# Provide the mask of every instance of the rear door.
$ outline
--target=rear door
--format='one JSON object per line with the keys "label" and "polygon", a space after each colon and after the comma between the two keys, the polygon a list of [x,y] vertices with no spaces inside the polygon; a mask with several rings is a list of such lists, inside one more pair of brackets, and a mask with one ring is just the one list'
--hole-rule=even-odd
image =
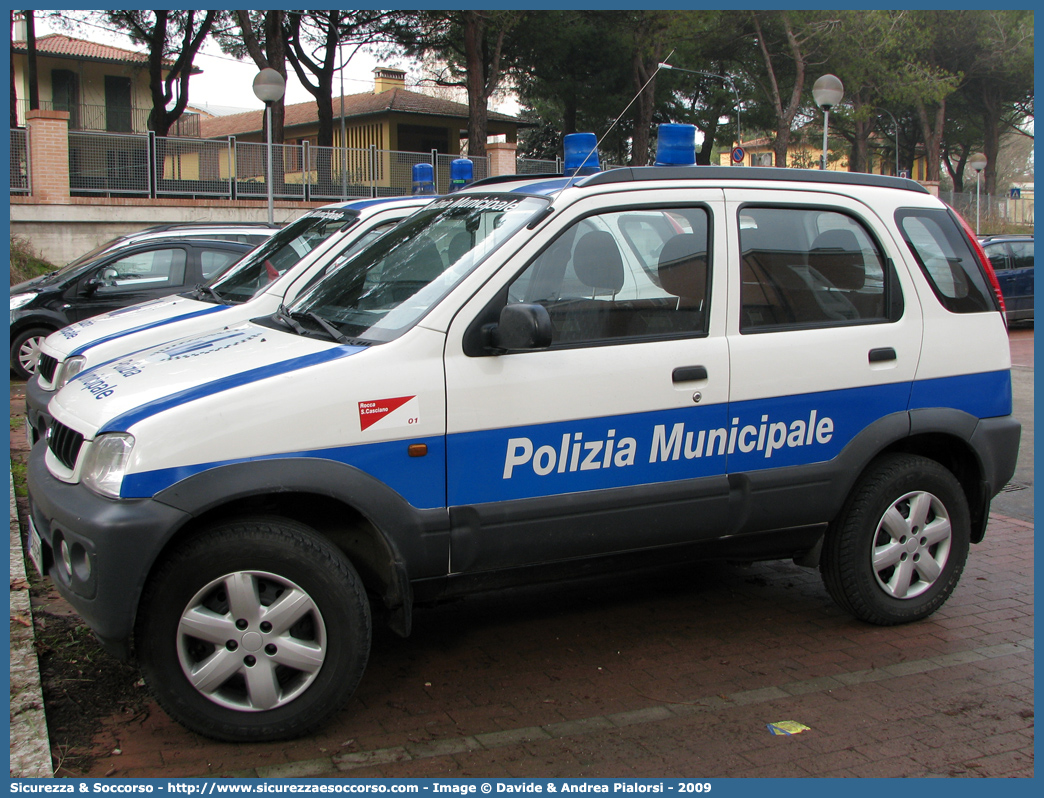
{"label": "rear door", "polygon": [[[727,516],[724,444],[729,377],[724,308],[726,275],[706,266],[725,254],[721,190],[657,191],[654,199],[589,198],[550,221],[457,315],[448,335],[446,352],[448,493],[452,517],[451,572],[472,572],[670,544],[720,534]],[[541,304],[548,312],[554,332],[550,348],[494,355],[477,344],[485,327],[507,303]]]}
{"label": "rear door", "polygon": [[739,278],[730,283],[728,337],[731,360],[728,471],[736,487],[741,487],[748,505],[741,531],[797,526],[827,520],[817,516],[834,457],[875,421],[907,410],[921,346],[922,316],[908,277],[892,265],[899,259],[896,244],[868,207],[844,197],[803,192],[727,190],[730,274]]}

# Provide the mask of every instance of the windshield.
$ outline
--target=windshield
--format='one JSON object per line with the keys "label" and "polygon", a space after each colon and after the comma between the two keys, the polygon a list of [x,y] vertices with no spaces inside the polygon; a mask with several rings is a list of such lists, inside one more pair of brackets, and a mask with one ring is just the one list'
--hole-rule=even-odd
{"label": "windshield", "polygon": [[307,321],[319,317],[349,338],[374,342],[390,341],[417,322],[489,254],[548,206],[547,198],[512,195],[465,195],[434,201],[353,257],[342,257],[330,265],[327,276],[301,295],[289,310],[291,316]]}
{"label": "windshield", "polygon": [[231,268],[212,279],[201,294],[201,298],[228,302],[236,304],[246,302],[265,289],[272,282],[291,268],[333,234],[346,229],[358,221],[359,215],[356,210],[335,208],[317,210],[303,216],[274,235]]}
{"label": "windshield", "polygon": [[93,260],[102,252],[126,240],[126,237],[121,236],[107,241],[97,246],[66,265],[59,270],[53,273],[55,277],[66,275],[84,264]]}

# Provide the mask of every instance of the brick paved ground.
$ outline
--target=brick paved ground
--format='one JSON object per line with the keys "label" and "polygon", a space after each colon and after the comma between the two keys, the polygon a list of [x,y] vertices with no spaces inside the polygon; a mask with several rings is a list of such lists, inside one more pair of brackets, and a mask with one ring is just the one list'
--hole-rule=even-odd
{"label": "brick paved ground", "polygon": [[[390,777],[555,776],[1033,776],[1033,525],[994,516],[984,543],[975,547],[955,597],[929,621],[882,629],[854,621],[832,605],[815,573],[784,562],[742,567],[705,566],[569,585],[506,591],[417,612],[414,635],[407,641],[379,632],[369,668],[355,699],[329,726],[308,740],[266,745],[229,745],[209,742],[181,729],[154,706],[144,719],[111,718],[96,742],[93,776],[385,776]],[[797,720],[811,729],[793,737],[769,735],[767,722]]]}

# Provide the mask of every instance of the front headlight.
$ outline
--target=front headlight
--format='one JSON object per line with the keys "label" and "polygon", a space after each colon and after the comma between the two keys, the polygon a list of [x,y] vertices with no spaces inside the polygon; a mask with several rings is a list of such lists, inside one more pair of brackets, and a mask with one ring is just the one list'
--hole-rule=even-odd
{"label": "front headlight", "polygon": [[63,387],[84,368],[86,361],[85,356],[75,356],[69,358],[63,363],[55,380],[54,390],[57,391]]}
{"label": "front headlight", "polygon": [[114,498],[119,498],[123,479],[134,443],[133,435],[124,433],[112,433],[99,436],[93,441],[85,459],[81,474],[84,485],[102,495]]}
{"label": "front headlight", "polygon": [[36,298],[37,293],[34,292],[30,293],[16,294],[10,296],[10,310],[13,311],[24,306]]}

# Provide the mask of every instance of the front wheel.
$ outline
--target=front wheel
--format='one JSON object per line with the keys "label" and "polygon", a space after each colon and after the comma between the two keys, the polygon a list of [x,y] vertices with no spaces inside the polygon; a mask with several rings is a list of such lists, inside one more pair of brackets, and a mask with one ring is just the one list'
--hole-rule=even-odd
{"label": "front wheel", "polygon": [[371,627],[369,605],[359,577],[344,555],[311,529],[285,519],[258,518],[224,524],[188,541],[169,555],[148,584],[140,609],[134,641],[147,685],[166,712],[193,731],[215,739],[230,741],[267,741],[301,736],[316,728],[344,705],[361,679],[369,654]]}
{"label": "front wheel", "polygon": [[11,339],[10,363],[11,371],[18,379],[28,380],[36,371],[41,345],[52,330],[44,327],[30,327],[20,332]]}
{"label": "front wheel", "polygon": [[954,590],[964,567],[970,544],[970,515],[966,496],[953,474],[937,462],[916,455],[888,455],[874,463],[853,490],[841,514],[826,535],[821,560],[821,572],[828,591],[841,607],[864,621],[881,625],[890,625],[924,619],[939,608]]}

